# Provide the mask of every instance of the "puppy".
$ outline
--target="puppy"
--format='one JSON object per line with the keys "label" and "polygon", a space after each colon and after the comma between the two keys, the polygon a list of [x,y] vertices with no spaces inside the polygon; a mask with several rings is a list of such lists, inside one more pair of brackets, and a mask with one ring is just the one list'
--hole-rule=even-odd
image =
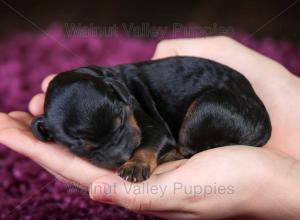
{"label": "puppy", "polygon": [[52,80],[47,89],[43,115],[35,118],[32,123],[32,132],[40,141],[52,141],[67,146],[71,151],[96,165],[110,169],[118,169],[118,174],[123,178],[132,182],[138,182],[146,180],[157,166],[161,163],[178,159],[187,158],[201,151],[217,147],[231,145],[263,146],[271,136],[271,123],[266,109],[246,78],[236,71],[226,66],[210,60],[192,57],[173,57],[164,59],[110,67],[90,66],[76,69],[59,74]]}

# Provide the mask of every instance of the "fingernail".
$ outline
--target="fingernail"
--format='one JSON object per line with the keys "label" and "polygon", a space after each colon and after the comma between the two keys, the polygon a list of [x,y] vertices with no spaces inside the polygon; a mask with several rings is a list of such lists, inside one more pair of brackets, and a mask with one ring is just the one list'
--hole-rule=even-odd
{"label": "fingernail", "polygon": [[101,202],[110,203],[112,202],[112,195],[113,187],[110,185],[106,183],[93,183],[91,187],[90,188],[89,193],[90,197],[92,200],[96,200]]}

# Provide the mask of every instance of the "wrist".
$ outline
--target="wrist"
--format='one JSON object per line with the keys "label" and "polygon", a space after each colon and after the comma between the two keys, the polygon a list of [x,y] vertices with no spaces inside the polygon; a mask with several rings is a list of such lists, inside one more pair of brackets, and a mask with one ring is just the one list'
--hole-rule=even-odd
{"label": "wrist", "polygon": [[285,173],[277,180],[277,184],[274,184],[276,188],[274,190],[277,196],[277,204],[276,202],[277,207],[273,207],[273,211],[280,217],[281,216],[290,219],[299,219],[300,213],[300,187],[299,189],[300,183],[300,160],[292,160],[289,164]]}
{"label": "wrist", "polygon": [[281,155],[277,155],[277,160],[273,163],[272,170],[273,176],[257,194],[252,197],[247,208],[247,213],[260,219],[299,219],[300,213],[300,161],[293,159],[293,158]]}

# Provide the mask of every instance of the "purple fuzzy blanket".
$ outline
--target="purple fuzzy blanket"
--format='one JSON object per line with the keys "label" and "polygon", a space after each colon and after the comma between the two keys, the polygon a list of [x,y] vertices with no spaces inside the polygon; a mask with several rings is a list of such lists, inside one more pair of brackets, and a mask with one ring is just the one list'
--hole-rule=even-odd
{"label": "purple fuzzy blanket", "polygon": [[[0,41],[0,112],[7,112],[13,110],[27,110],[27,104],[31,97],[40,90],[40,82],[46,75],[89,64],[104,65],[110,65],[150,59],[158,40],[154,39],[147,40],[133,39],[121,34],[115,37],[110,38],[87,36],[83,38],[73,37],[69,38],[65,37],[62,28],[56,26],[49,29],[47,35],[34,33],[22,33],[16,34]],[[142,215],[138,215],[118,207],[93,202],[85,195],[75,190],[70,190],[62,183],[56,180],[37,165],[28,159],[13,152],[0,145],[0,219],[129,219],[155,219]],[[280,62],[294,73],[300,75],[300,47],[288,41],[276,41],[268,38],[260,40],[250,40],[246,45]],[[240,34],[235,38],[242,39],[246,35]]]}

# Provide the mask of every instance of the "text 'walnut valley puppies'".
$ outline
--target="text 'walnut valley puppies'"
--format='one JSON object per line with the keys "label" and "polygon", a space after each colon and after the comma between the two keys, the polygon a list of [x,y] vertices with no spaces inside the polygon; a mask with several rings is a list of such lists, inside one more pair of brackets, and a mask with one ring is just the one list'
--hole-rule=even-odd
{"label": "text 'walnut valley puppies'", "polygon": [[235,70],[221,64],[205,59],[190,57],[172,57],[164,59],[110,67],[104,67],[92,66],[80,68],[59,74],[52,80],[46,92],[45,113],[33,120],[32,125],[33,134],[41,141],[54,141],[68,147],[71,151],[96,165],[112,169],[117,169],[120,176],[128,181],[139,182],[147,179],[159,163],[190,157],[198,152],[212,148],[230,145],[239,145],[262,146],[267,142],[271,134],[271,126],[268,114],[263,104],[254,91],[247,79]]}

